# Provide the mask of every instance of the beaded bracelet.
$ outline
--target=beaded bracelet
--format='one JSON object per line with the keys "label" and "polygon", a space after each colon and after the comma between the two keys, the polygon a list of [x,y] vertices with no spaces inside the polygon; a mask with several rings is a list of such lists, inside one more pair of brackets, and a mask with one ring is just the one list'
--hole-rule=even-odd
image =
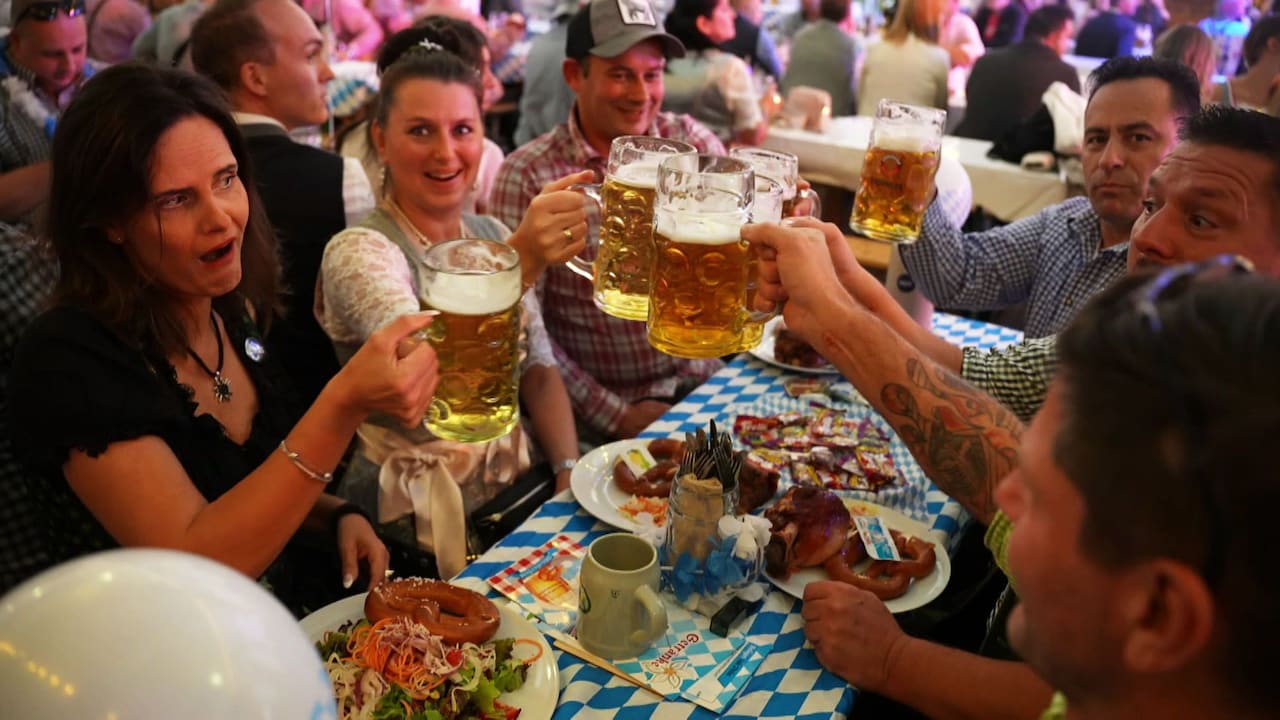
{"label": "beaded bracelet", "polygon": [[279,445],[280,450],[295,466],[300,471],[309,478],[326,484],[332,482],[334,477],[332,472],[321,472],[314,469],[305,463],[301,458],[299,454],[289,449],[286,444],[285,440],[282,439]]}

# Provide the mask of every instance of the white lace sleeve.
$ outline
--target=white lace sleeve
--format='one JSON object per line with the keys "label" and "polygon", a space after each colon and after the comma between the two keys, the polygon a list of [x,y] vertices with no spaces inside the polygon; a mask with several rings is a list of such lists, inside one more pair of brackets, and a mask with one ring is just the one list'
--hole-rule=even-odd
{"label": "white lace sleeve", "polygon": [[526,317],[525,328],[527,336],[528,352],[524,365],[524,369],[535,366],[556,366],[554,355],[543,320],[539,303],[535,289],[531,288],[525,292],[522,298],[522,306]]}
{"label": "white lace sleeve", "polygon": [[361,344],[374,332],[392,320],[420,309],[410,267],[401,250],[381,233],[363,228],[352,228],[339,233],[327,244],[322,261],[320,299],[317,315],[322,327],[335,343]]}

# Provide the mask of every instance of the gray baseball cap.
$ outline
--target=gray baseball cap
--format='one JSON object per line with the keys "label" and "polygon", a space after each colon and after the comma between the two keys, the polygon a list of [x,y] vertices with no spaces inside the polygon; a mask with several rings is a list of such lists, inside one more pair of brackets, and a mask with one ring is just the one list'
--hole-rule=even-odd
{"label": "gray baseball cap", "polygon": [[657,14],[648,0],[591,0],[589,4],[577,12],[567,30],[566,57],[580,61],[588,55],[607,58],[619,56],[641,41],[653,38],[660,40],[668,57],[683,57],[686,50],[680,41],[664,31],[659,23]]}

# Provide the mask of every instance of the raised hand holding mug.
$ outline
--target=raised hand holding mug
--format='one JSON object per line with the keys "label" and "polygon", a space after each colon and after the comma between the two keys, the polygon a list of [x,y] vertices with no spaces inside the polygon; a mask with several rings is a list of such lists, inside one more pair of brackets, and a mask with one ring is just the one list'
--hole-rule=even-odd
{"label": "raised hand holding mug", "polygon": [[625,533],[615,533],[597,539],[590,545],[579,576],[579,617],[577,625],[577,638],[585,649],[609,660],[636,657],[666,632],[668,625],[666,609],[658,595],[659,573],[656,551],[650,543],[641,537]]}

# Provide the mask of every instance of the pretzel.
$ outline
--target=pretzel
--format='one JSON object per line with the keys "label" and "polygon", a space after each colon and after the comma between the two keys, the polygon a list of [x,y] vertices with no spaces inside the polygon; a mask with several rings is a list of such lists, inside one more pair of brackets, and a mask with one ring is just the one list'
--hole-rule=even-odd
{"label": "pretzel", "polygon": [[919,538],[906,536],[895,530],[889,530],[903,560],[899,562],[879,560],[873,561],[864,573],[854,572],[852,568],[868,556],[860,535],[856,532],[850,535],[841,549],[822,564],[831,579],[851,585],[872,593],[882,600],[894,599],[906,593],[912,579],[920,579],[932,572],[936,563],[936,553],[932,544]]}
{"label": "pretzel", "polygon": [[498,608],[489,600],[476,592],[440,581],[421,578],[405,578],[382,583],[369,592],[365,601],[364,612],[369,621],[375,623],[383,619],[401,616],[410,618],[450,644],[471,643],[480,644],[488,641],[495,635],[501,622]]}

